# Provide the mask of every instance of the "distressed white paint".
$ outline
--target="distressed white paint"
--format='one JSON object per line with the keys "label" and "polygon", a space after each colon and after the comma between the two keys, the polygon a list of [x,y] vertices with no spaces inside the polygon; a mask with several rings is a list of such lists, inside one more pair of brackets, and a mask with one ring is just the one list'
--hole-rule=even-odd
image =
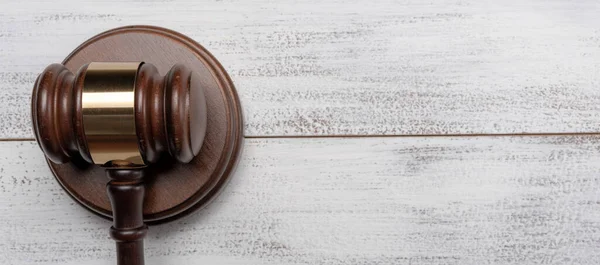
{"label": "distressed white paint", "polygon": [[[191,36],[212,51],[232,75],[245,110],[245,135],[381,135],[418,134],[600,132],[600,2],[591,0],[566,1],[518,0],[498,1],[456,0],[422,1],[266,1],[120,1],[105,3],[93,1],[0,1],[0,139],[32,137],[29,120],[29,94],[36,75],[49,63],[58,62],[82,41],[106,29],[131,24],[149,24],[171,28]],[[240,166],[229,185],[210,207],[174,223],[151,228],[146,245],[147,264],[600,264],[600,153],[599,136],[563,137],[461,137],[276,139],[247,139]],[[114,246],[107,233],[109,223],[85,211],[65,194],[51,175],[36,144],[30,141],[0,142],[0,264],[114,264]]]}
{"label": "distressed white paint", "polygon": [[[499,264],[600,264],[600,222],[600,155],[597,137],[562,137],[367,138],[293,139],[247,139],[239,167],[230,183],[223,192],[208,208],[173,223],[151,228],[146,247],[148,264]],[[109,222],[94,216],[72,201],[60,188],[43,162],[43,156],[34,142],[1,142],[0,151],[0,264],[114,264],[114,246],[108,236]]]}
{"label": "distressed white paint", "polygon": [[29,121],[29,100],[31,87],[37,74],[48,64],[61,61],[78,44],[97,33],[114,27],[132,24],[151,24],[171,28],[189,35],[212,51],[231,74],[240,94],[245,113],[246,135],[259,136],[266,135],[435,134],[547,132],[595,132],[600,130],[600,2],[593,0],[519,0],[497,1],[466,0],[410,1],[291,0],[281,1],[118,1],[114,2],[78,1],[5,1],[0,2],[0,103],[0,137],[11,138],[32,137]]}

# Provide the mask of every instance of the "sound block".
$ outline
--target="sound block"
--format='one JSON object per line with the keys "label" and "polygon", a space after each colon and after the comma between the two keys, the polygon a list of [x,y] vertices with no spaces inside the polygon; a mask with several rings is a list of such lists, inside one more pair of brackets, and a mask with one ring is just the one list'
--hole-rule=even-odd
{"label": "sound block", "polygon": [[[62,62],[71,72],[75,72],[83,65],[90,62],[143,62],[150,63],[157,67],[161,75],[165,75],[170,68],[178,62],[188,66],[203,86],[206,99],[208,120],[206,133],[200,153],[188,164],[178,163],[171,158],[163,158],[158,163],[150,165],[146,168],[146,193],[143,210],[145,223],[156,224],[174,220],[202,207],[217,195],[219,190],[226,184],[235,166],[240,154],[243,140],[243,121],[240,103],[233,83],[221,64],[203,47],[188,37],[167,29],[150,26],[128,26],[110,30],[93,37],[79,46]],[[86,208],[107,219],[112,217],[111,207],[106,191],[107,177],[104,168],[77,161],[64,164],[55,164],[48,160],[49,165],[54,175],[64,189],[78,202]]]}

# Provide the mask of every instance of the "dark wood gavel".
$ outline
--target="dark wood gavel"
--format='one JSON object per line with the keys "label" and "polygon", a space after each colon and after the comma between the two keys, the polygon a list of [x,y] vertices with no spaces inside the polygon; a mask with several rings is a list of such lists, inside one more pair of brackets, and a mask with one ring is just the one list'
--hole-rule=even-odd
{"label": "dark wood gavel", "polygon": [[113,225],[109,233],[117,245],[118,264],[144,264],[143,241],[147,228],[143,221],[144,181],[144,168],[149,164],[157,162],[162,154],[168,154],[181,163],[190,162],[200,151],[206,130],[207,118],[206,104],[203,90],[188,68],[179,64],[173,66],[166,76],[161,76],[154,65],[141,62],[93,62],[83,66],[74,74],[61,64],[50,65],[39,76],[34,87],[32,101],[32,119],[36,139],[48,159],[55,163],[69,162],[73,158],[81,158],[88,163],[99,165],[105,168],[109,179],[107,190],[113,213]]}
{"label": "dark wood gavel", "polygon": [[160,76],[156,67],[147,63],[102,63],[95,62],[82,66],[76,74],[71,73],[65,66],[58,64],[49,65],[37,79],[33,90],[32,109],[34,132],[43,151],[50,160],[56,163],[68,162],[71,157],[78,156],[90,163],[103,165],[107,163],[122,160],[137,165],[156,162],[163,153],[167,153],[182,163],[188,163],[199,152],[205,135],[207,118],[205,98],[202,89],[193,77],[190,70],[183,65],[174,65],[165,77]]}
{"label": "dark wood gavel", "polygon": [[34,85],[32,100],[32,120],[36,138],[46,157],[52,173],[65,191],[80,204],[95,214],[114,221],[109,235],[116,241],[118,265],[144,265],[143,240],[148,226],[172,221],[203,207],[216,196],[231,176],[241,151],[243,136],[243,122],[240,103],[233,83],[220,63],[203,47],[185,35],[167,29],[151,26],[127,26],[100,33],[81,44],[60,64],[51,64],[40,74]]}

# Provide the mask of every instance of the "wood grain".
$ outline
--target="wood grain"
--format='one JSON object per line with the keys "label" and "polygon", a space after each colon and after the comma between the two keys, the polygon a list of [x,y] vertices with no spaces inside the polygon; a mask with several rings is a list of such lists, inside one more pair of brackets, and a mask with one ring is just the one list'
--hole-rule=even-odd
{"label": "wood grain", "polygon": [[[561,137],[410,137],[303,139],[247,139],[241,162],[229,185],[217,199],[205,209],[175,222],[150,228],[146,242],[147,264],[498,264],[599,264],[600,224],[600,155],[597,137]],[[0,171],[0,264],[114,264],[113,245],[106,230],[110,223],[86,211],[69,198],[52,177],[35,142],[0,142]]]}
{"label": "wood grain", "polygon": [[[465,0],[409,1],[308,0],[256,1],[136,1],[107,3],[72,1],[0,1],[0,139],[32,138],[29,109],[31,88],[37,75],[48,64],[60,61],[84,40],[106,29],[131,24],[149,24],[175,29],[199,41],[219,59],[231,75],[243,102],[247,136],[336,135],[399,135],[588,132],[600,132],[600,77],[600,6],[597,1],[524,0],[490,1]],[[147,239],[147,264],[600,264],[600,176],[598,136],[549,137],[413,137],[294,139],[248,139],[238,170],[227,188],[209,207],[176,222],[150,228]],[[0,264],[114,264],[114,247],[106,230],[111,223],[87,212],[69,197],[53,178],[35,142],[0,142]]]}
{"label": "wood grain", "polygon": [[[113,30],[93,38],[77,49],[64,61],[64,66],[74,73],[89,61],[108,62],[120,59],[132,62],[144,61],[155,66],[154,70],[141,66],[136,79],[135,130],[139,141],[156,145],[140,144],[140,151],[145,160],[155,162],[148,168],[144,208],[144,219],[147,223],[164,221],[183,215],[210,200],[227,180],[240,152],[243,130],[241,107],[233,85],[218,63],[202,48],[188,41],[184,36],[162,29],[147,27],[127,27]],[[54,154],[67,153],[62,143],[57,147],[58,139],[46,135],[66,136],[64,143],[78,143],[67,150],[71,153],[86,155],[93,141],[85,131],[85,115],[81,116],[85,111],[74,111],[71,116],[76,132],[68,125],[69,117],[63,117],[58,121],[66,121],[60,128],[67,133],[57,134],[53,126],[48,126],[63,112],[53,112],[51,108],[71,102],[59,96],[49,98],[56,82],[46,82],[44,77],[40,83],[36,102],[36,139],[44,139],[40,142],[53,148],[43,148],[47,154],[50,149]],[[86,167],[79,163],[64,163],[50,166],[64,188],[82,204],[105,216],[110,216],[111,204],[105,195],[106,185],[103,169],[96,167]],[[78,100],[91,73],[87,71],[83,74],[77,74],[73,83],[74,104],[83,101]],[[210,113],[196,113],[206,115],[204,119],[195,119],[187,114],[186,105],[194,112],[201,112],[203,108],[197,105],[205,104]],[[188,88],[202,91],[206,100],[198,100],[198,94],[183,92]],[[49,77],[57,70],[54,64],[47,71]],[[196,69],[191,76],[182,68]],[[153,88],[147,78],[158,80]],[[170,153],[159,160],[156,156],[161,153]],[[106,127],[115,127],[103,121]],[[147,95],[154,97],[142,100]],[[185,149],[179,145],[191,146]],[[193,157],[201,151],[201,156]],[[92,162],[91,156],[85,160]],[[148,159],[150,153],[154,158]],[[183,80],[182,84],[175,80]],[[138,88],[139,84],[147,84]]]}
{"label": "wood grain", "polygon": [[218,58],[233,77],[244,107],[246,123],[245,134],[249,136],[286,135],[374,135],[496,133],[595,132],[600,131],[600,77],[600,16],[600,6],[596,0],[565,1],[557,0],[537,0],[481,1],[477,0],[401,1],[315,0],[257,1],[137,1],[104,3],[72,1],[3,1],[0,10],[0,121],[0,138],[31,138],[29,115],[29,97],[35,77],[50,63],[59,62],[82,41],[104,30],[130,24],[150,24],[174,29],[190,36],[202,44]]}

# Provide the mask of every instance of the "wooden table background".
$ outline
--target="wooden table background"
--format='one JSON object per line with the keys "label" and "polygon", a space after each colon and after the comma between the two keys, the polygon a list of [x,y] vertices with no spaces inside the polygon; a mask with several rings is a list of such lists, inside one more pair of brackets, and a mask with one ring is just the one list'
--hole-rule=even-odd
{"label": "wooden table background", "polygon": [[170,28],[188,35],[209,49],[231,74],[244,107],[246,140],[241,162],[230,184],[209,207],[176,222],[151,228],[146,244],[146,264],[600,264],[600,69],[600,2],[593,0],[562,1],[548,0],[321,1],[267,0],[93,2],[92,1],[0,1],[0,264],[115,264],[114,246],[107,233],[110,223],[82,209],[57,185],[32,137],[30,121],[30,93],[35,77],[50,63],[59,62],[81,42],[102,31],[123,25],[148,24]]}

